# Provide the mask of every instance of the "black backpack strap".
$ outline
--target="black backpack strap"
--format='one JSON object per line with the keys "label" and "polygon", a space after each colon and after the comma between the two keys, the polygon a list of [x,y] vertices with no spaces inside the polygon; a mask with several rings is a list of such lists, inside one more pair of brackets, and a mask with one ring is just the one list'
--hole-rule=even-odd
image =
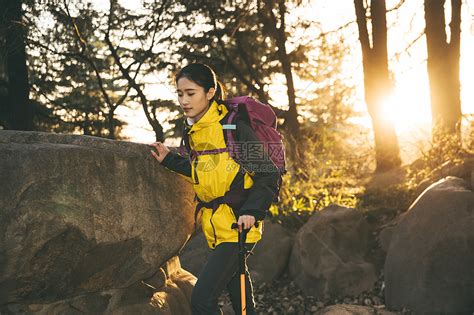
{"label": "black backpack strap", "polygon": [[182,134],[180,145],[180,153],[184,153],[188,156],[190,156],[191,152],[191,149],[189,141],[189,136],[188,131],[185,125],[183,125],[183,129]]}
{"label": "black backpack strap", "polygon": [[199,180],[197,176],[196,165],[197,167],[197,160],[193,154],[190,144],[188,131],[186,127],[187,126],[184,126],[181,140],[179,150],[182,155],[188,157],[190,164],[194,162],[194,175],[195,183],[193,184],[199,184]]}

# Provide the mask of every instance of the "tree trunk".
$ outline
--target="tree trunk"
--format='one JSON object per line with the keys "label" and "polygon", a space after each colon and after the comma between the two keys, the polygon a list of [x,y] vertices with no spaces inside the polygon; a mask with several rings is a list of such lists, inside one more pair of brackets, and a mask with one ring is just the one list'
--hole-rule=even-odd
{"label": "tree trunk", "polygon": [[297,119],[297,115],[296,100],[292,68],[286,48],[286,42],[287,40],[285,30],[285,23],[286,8],[284,0],[277,0],[278,4],[278,10],[280,17],[280,26],[277,28],[277,20],[272,10],[273,6],[273,1],[269,1],[268,10],[273,22],[273,26],[275,29],[275,41],[278,48],[278,55],[282,67],[282,71],[285,76],[287,87],[287,97],[288,95],[289,108],[285,118],[285,126],[287,131],[297,140],[299,137],[299,123]]}
{"label": "tree trunk", "polygon": [[428,59],[428,69],[430,88],[430,92],[432,115],[433,141],[437,142],[446,135],[451,135],[460,136],[461,107],[460,98],[459,61],[460,57],[460,44],[461,0],[451,0],[452,12],[450,26],[451,39],[447,43],[447,36],[445,28],[445,17],[444,8],[445,0],[425,0],[424,4],[426,27],[426,31]]}
{"label": "tree trunk", "polygon": [[[7,25],[5,15],[4,17],[2,13],[0,16],[0,129],[6,128],[7,122],[7,117],[9,114],[9,109],[7,104],[8,88],[8,78],[6,64],[6,56],[7,58],[6,49],[6,31]],[[0,0],[0,5],[3,7],[5,0]]]}
{"label": "tree trunk", "polygon": [[376,171],[386,171],[397,167],[401,165],[400,152],[395,129],[392,122],[386,117],[384,117],[383,109],[384,101],[391,91],[391,82],[389,77],[388,64],[387,41],[386,10],[386,5],[385,0],[371,0],[372,36],[372,45],[371,47],[367,26],[366,13],[366,9],[363,4],[363,0],[354,0],[356,14],[359,33],[359,40],[361,44],[363,63],[364,79],[365,99],[369,113],[371,117],[375,141],[376,161]]}
{"label": "tree trunk", "polygon": [[[285,31],[285,25],[286,7],[285,0],[267,0],[265,1],[257,1],[257,9],[262,22],[269,30],[277,48],[278,59],[281,64],[281,68],[286,80],[288,101],[289,107],[286,113],[282,128],[286,131],[290,154],[289,157],[292,161],[295,169],[303,168],[305,164],[301,157],[303,156],[302,148],[298,145],[301,138],[296,103],[296,99],[292,69],[290,59],[286,49],[286,43],[287,39]],[[277,3],[277,10],[279,17],[279,21],[273,10]],[[296,174],[298,178],[300,176]]]}
{"label": "tree trunk", "polygon": [[5,32],[6,50],[6,65],[7,95],[3,105],[6,110],[5,129],[20,130],[33,130],[33,114],[32,107],[29,101],[29,85],[26,61],[25,40],[25,34],[24,27],[21,22],[22,16],[22,1],[18,0],[10,0],[4,2],[4,7],[1,19],[5,20],[1,22],[6,28]]}

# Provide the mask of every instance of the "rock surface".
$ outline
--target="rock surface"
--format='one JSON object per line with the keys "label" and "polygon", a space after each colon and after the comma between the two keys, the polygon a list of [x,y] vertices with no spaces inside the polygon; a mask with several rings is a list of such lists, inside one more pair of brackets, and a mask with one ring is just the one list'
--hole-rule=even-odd
{"label": "rock surface", "polygon": [[152,278],[134,284],[126,288],[118,289],[113,289],[80,295],[72,298],[45,304],[11,304],[0,306],[0,314],[21,314],[42,315],[71,314],[103,314],[107,315],[150,314],[167,315],[178,314],[191,315],[190,301],[192,289],[196,281],[194,276],[181,268],[178,257],[172,257]]}
{"label": "rock surface", "polygon": [[198,276],[203,268],[211,251],[208,245],[204,235],[199,227],[197,232],[186,244],[179,255],[180,260],[182,267],[193,274],[193,275]]}
{"label": "rock surface", "polygon": [[460,178],[448,177],[433,184],[422,193],[400,220],[393,232],[385,264],[385,280],[386,284],[385,299],[388,307],[392,309],[399,309],[406,307],[416,313],[433,314],[471,314],[474,310],[474,194],[469,188],[469,184]]}
{"label": "rock surface", "polygon": [[315,296],[322,299],[336,298],[348,295],[356,295],[362,292],[371,290],[377,280],[376,272],[374,266],[365,260],[365,256],[368,250],[371,231],[361,211],[337,206],[330,206],[314,214],[298,232],[295,239],[289,265],[290,275],[305,294]]}
{"label": "rock surface", "polygon": [[117,141],[88,136],[66,135],[36,132],[0,131],[0,181],[2,185],[0,192],[0,304],[13,303],[43,304],[74,297],[96,295],[93,300],[99,307],[106,302],[108,294],[94,293],[109,290],[127,288],[155,274],[163,264],[181,248],[192,231],[193,223],[192,213],[193,203],[192,187],[182,178],[166,170],[152,157],[148,146],[131,142]]}
{"label": "rock surface", "polygon": [[356,305],[340,304],[335,305],[329,306],[323,309],[316,312],[315,315],[378,315],[376,314],[383,315],[393,315],[397,314],[386,310],[363,306]]}
{"label": "rock surface", "polygon": [[264,221],[264,233],[262,238],[255,247],[254,251],[254,255],[250,255],[247,260],[252,279],[257,285],[263,282],[267,283],[277,279],[284,271],[288,264],[290,256],[293,241],[288,232],[279,224],[269,221]]}

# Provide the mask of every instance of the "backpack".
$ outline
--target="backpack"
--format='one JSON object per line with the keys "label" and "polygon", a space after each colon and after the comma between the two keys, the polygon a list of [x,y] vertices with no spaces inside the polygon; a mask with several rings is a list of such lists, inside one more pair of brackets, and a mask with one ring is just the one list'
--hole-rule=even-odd
{"label": "backpack", "polygon": [[[279,202],[279,192],[281,187],[283,175],[287,173],[286,165],[285,150],[283,142],[283,137],[277,130],[277,116],[270,106],[248,96],[239,96],[222,101],[230,113],[226,114],[227,119],[223,125],[224,137],[229,154],[236,162],[242,166],[240,157],[239,146],[236,144],[234,134],[236,127],[235,120],[239,117],[243,117],[249,124],[258,139],[263,145],[263,147],[268,156],[277,168],[279,173],[278,189],[274,197],[273,202]],[[187,151],[188,155],[194,154],[190,148],[188,137],[185,131],[181,143],[180,150],[182,153]]]}

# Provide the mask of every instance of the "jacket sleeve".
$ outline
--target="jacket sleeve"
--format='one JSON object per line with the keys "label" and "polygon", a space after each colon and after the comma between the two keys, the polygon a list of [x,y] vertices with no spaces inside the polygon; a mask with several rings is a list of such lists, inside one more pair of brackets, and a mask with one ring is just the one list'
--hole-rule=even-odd
{"label": "jacket sleeve", "polygon": [[251,146],[256,145],[258,151],[258,146],[263,149],[263,144],[259,141],[250,125],[243,119],[236,120],[236,142],[247,144],[247,148],[242,155],[242,165],[249,173],[254,173],[252,177],[253,181],[253,185],[250,189],[248,197],[240,209],[240,215],[253,215],[257,221],[264,219],[270,207],[278,187],[278,181],[280,177],[278,169],[268,156],[262,149],[257,158],[248,156],[251,151]]}
{"label": "jacket sleeve", "polygon": [[191,167],[190,163],[188,159],[172,151],[170,151],[161,162],[161,165],[172,171],[185,176],[191,178]]}

